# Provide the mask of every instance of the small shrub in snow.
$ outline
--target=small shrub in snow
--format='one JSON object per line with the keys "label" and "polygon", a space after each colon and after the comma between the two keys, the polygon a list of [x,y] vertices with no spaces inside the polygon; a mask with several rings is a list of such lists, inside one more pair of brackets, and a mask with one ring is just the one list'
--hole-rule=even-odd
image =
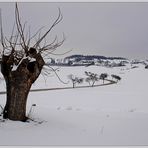
{"label": "small shrub in snow", "polygon": [[114,80],[115,78],[117,82],[121,80],[121,77],[113,74],[111,75]]}
{"label": "small shrub in snow", "polygon": [[104,80],[108,77],[108,74],[107,73],[103,73],[100,75],[100,79],[103,80],[103,84],[104,84]]}
{"label": "small shrub in snow", "polygon": [[147,66],[146,64],[145,69],[148,69],[148,65]]}
{"label": "small shrub in snow", "polygon": [[72,75],[68,75],[68,77],[71,81],[73,86],[74,89],[76,84],[80,84],[83,83],[83,78],[80,78],[75,76],[71,74]]}
{"label": "small shrub in snow", "polygon": [[88,85],[91,85],[93,87],[95,83],[95,82],[99,80],[98,75],[94,73],[85,71],[85,73],[87,77],[87,78],[84,80],[90,84]]}

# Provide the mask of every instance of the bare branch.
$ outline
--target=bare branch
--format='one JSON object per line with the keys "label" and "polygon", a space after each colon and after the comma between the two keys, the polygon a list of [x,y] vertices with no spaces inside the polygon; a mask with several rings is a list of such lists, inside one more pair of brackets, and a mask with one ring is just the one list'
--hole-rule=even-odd
{"label": "bare branch", "polygon": [[59,47],[64,43],[65,39],[64,32],[63,34],[63,38],[59,43],[56,35],[55,40],[54,38],[53,42],[51,42],[51,43],[47,45],[42,47],[42,49],[41,47],[39,52],[42,53],[46,51],[47,51],[48,54],[51,54]]}
{"label": "bare branch", "polygon": [[37,48],[37,47],[42,41],[49,33],[53,28],[55,26],[62,21],[63,17],[61,13],[60,8],[58,9],[59,11],[59,13],[57,18],[52,25],[48,30],[36,43],[33,47],[36,48]]}
{"label": "bare branch", "polygon": [[67,54],[72,51],[72,50],[72,49],[65,52],[61,53],[56,53],[50,52],[48,51],[44,56],[43,54],[43,58],[46,58],[47,57],[48,59],[49,55],[55,55],[59,56]]}
{"label": "bare branch", "polygon": [[[20,43],[18,44],[17,43],[19,35],[18,31],[17,30],[16,35],[14,42],[14,50],[17,44],[18,45],[20,45]],[[13,43],[12,42],[12,44],[13,44]]]}
{"label": "bare branch", "polygon": [[0,27],[1,35],[1,43],[3,47],[3,51],[4,53],[5,46],[3,32],[2,19],[2,12],[0,7],[0,25],[1,29]]}
{"label": "bare branch", "polygon": [[[43,27],[39,28],[35,34],[31,36],[31,35],[30,33],[29,42],[39,34],[44,27],[43,25]],[[29,47],[29,46],[28,45],[28,47]]]}
{"label": "bare branch", "polygon": [[[30,27],[29,25],[28,36],[27,47],[29,47],[31,39]],[[26,36],[26,38],[27,38],[27,37]]]}
{"label": "bare branch", "polygon": [[59,76],[56,71],[58,69],[55,69],[50,66],[47,67],[50,68],[55,74],[61,83],[62,82],[64,84],[68,84],[68,82],[64,82]]}
{"label": "bare branch", "polygon": [[28,52],[28,48],[25,42],[24,32],[26,23],[25,22],[23,28],[22,25],[20,21],[19,10],[18,9],[17,2],[16,4],[15,13],[15,17],[16,21],[17,29],[21,38],[22,42],[23,42],[22,47],[25,51],[26,54]]}

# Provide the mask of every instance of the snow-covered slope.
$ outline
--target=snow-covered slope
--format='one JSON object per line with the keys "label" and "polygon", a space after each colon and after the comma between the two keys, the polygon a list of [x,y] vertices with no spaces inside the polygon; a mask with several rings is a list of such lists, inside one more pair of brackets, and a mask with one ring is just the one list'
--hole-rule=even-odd
{"label": "snow-covered slope", "polygon": [[[85,77],[84,71],[89,71],[100,74],[103,73],[114,74],[119,75],[122,79],[119,83],[105,86],[64,90],[58,90],[34,92],[30,92],[27,105],[27,113],[29,113],[32,104],[37,104],[32,109],[30,117],[35,120],[28,123],[10,121],[0,122],[0,145],[148,145],[148,96],[147,92],[148,76],[148,71],[143,65],[139,64],[136,65],[140,67],[131,69],[130,65],[125,67],[108,68],[96,66],[84,67],[62,67],[57,71],[59,75],[64,82],[68,81],[67,75],[72,74],[76,75],[80,77]],[[70,82],[67,84],[60,83],[57,77],[56,77],[52,73],[51,76],[45,79],[41,75],[32,87],[31,89],[72,86]],[[5,103],[5,95],[0,95],[0,103],[3,107]],[[2,81],[0,91],[5,90],[4,84]],[[86,82],[80,85],[89,85]],[[102,84],[101,79],[98,83],[98,84]]]}

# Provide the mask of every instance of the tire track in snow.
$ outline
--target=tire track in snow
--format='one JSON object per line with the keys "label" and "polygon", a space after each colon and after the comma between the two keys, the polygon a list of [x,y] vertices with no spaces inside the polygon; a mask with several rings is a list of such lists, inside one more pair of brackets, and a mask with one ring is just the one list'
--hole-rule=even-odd
{"label": "tire track in snow", "polygon": [[[44,91],[57,90],[69,89],[73,89],[84,88],[88,88],[92,87],[90,88],[95,87],[104,86],[114,84],[118,82],[114,82],[116,81],[106,79],[106,81],[110,82],[109,83],[96,85],[92,86],[78,86],[74,88],[72,87],[64,87],[54,88],[50,88],[38,89],[34,89],[29,91],[31,92],[35,92]],[[1,93],[0,91],[0,95],[6,94],[6,91],[2,91]]]}

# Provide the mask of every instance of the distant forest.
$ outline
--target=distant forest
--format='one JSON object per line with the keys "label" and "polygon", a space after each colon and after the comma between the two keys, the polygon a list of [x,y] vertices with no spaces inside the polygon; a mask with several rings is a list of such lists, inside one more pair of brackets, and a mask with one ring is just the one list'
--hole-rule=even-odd
{"label": "distant forest", "polygon": [[87,60],[100,59],[104,59],[115,60],[113,59],[120,60],[128,60],[126,58],[120,57],[108,57],[97,55],[72,55],[65,58],[66,59],[73,59],[71,58],[80,59],[82,60],[83,59]]}

